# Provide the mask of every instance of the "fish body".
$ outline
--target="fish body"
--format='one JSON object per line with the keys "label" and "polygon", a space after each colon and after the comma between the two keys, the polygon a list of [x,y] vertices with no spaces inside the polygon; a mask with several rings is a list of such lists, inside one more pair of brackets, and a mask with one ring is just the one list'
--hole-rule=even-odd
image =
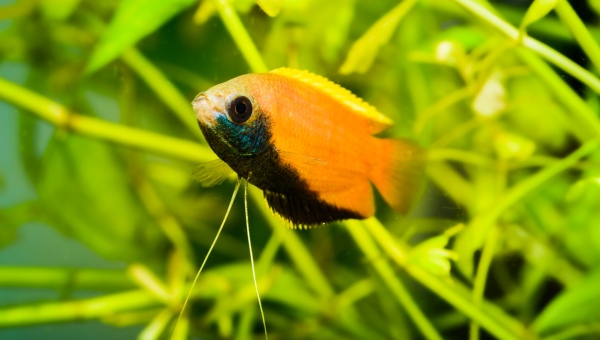
{"label": "fish body", "polygon": [[322,77],[303,71],[288,69],[278,69],[267,73],[247,74],[215,86],[197,96],[193,102],[199,126],[213,151],[235,172],[263,191],[268,205],[277,213],[293,225],[302,227],[351,218],[369,218],[375,211],[372,182],[387,202],[397,211],[405,212],[417,193],[424,167],[424,151],[413,142],[401,139],[383,139],[372,136],[390,125],[391,121],[348,91]]}

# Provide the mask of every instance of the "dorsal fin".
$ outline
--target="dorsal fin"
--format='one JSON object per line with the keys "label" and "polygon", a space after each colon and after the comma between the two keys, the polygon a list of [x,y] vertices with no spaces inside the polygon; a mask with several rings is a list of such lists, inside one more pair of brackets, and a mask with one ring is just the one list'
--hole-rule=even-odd
{"label": "dorsal fin", "polygon": [[351,109],[352,111],[386,127],[393,125],[393,121],[389,118],[381,113],[374,107],[361,99],[348,90],[324,77],[312,73],[308,71],[285,68],[278,68],[269,72],[292,78],[310,85],[329,95]]}

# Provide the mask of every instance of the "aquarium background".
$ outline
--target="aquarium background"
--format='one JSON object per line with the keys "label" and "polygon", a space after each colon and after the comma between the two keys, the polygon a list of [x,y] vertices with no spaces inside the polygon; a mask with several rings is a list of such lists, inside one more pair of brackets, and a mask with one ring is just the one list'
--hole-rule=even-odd
{"label": "aquarium background", "polygon": [[191,179],[196,165],[216,158],[200,134],[190,103],[197,93],[238,75],[286,66],[312,71],[345,86],[395,121],[381,136],[416,139],[428,152],[427,180],[412,212],[404,217],[395,213],[378,197],[376,219],[338,223],[307,230],[290,230],[266,208],[259,190],[250,186],[248,206],[257,278],[270,339],[600,339],[600,208],[599,25],[600,1],[438,0],[371,1],[265,0],[110,0],[0,0],[0,339],[264,339],[249,257],[242,194],[238,198],[177,326],[173,329],[199,265],[203,262],[229,204],[236,178],[206,189]]}

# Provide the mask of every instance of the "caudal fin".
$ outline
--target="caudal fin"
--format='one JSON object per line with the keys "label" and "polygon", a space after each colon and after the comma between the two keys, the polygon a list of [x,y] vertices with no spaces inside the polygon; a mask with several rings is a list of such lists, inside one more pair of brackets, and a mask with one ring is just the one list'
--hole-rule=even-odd
{"label": "caudal fin", "polygon": [[374,153],[375,158],[371,172],[370,178],[387,203],[395,210],[401,213],[406,213],[409,209],[419,193],[424,177],[424,173],[426,161],[426,154],[424,150],[414,142],[404,139],[377,139],[377,149]]}

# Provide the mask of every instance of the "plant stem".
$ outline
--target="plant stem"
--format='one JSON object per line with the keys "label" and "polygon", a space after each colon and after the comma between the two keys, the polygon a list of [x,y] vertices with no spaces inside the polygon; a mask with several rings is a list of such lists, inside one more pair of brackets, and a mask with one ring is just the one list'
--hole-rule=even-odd
{"label": "plant stem", "polygon": [[177,138],[170,137],[159,134],[108,122],[95,118],[69,112],[67,108],[49,99],[13,83],[0,78],[0,97],[9,102],[30,111],[59,128],[112,142],[178,158],[196,163],[205,162],[214,158],[212,151],[207,147],[197,143]]}
{"label": "plant stem", "polygon": [[31,288],[48,288],[60,290],[68,285],[76,289],[111,290],[120,290],[135,287],[134,283],[124,274],[122,270],[78,269],[74,268],[44,267],[6,267],[0,267],[0,287]]}
{"label": "plant stem", "polygon": [[467,87],[463,87],[456,90],[445,96],[429,107],[424,110],[420,111],[413,126],[413,131],[416,136],[420,135],[425,129],[432,119],[437,117],[437,115],[448,112],[451,107],[458,104],[462,101],[466,101],[472,94],[473,90]]}
{"label": "plant stem", "polygon": [[559,1],[556,6],[555,10],[561,20],[569,29],[583,50],[587,55],[597,70],[600,70],[600,48],[597,42],[585,25],[571,6],[568,1]]}
{"label": "plant stem", "polygon": [[173,317],[173,311],[169,309],[164,309],[156,315],[156,316],[144,329],[138,336],[137,340],[150,340],[159,339],[160,336],[164,331]]}
{"label": "plant stem", "polygon": [[[596,322],[595,323],[576,325],[561,330],[549,336],[545,337],[545,340],[561,340],[584,339],[591,339],[596,338],[599,333],[600,335],[600,323]],[[596,336],[593,335],[596,334]],[[589,335],[589,337],[586,336]]]}
{"label": "plant stem", "polygon": [[493,166],[493,160],[490,158],[477,153],[463,150],[459,149],[449,148],[433,148],[427,152],[429,162],[437,162],[449,160],[460,162],[466,165],[473,165],[483,167],[489,167]]}
{"label": "plant stem", "polygon": [[576,93],[572,89],[553,69],[539,58],[534,55],[529,51],[517,49],[516,54],[532,68],[545,84],[572,114],[577,120],[579,128],[573,132],[578,139],[583,142],[592,137],[596,137],[600,136],[600,120],[596,112]]}
{"label": "plant stem", "polygon": [[407,250],[398,244],[385,228],[378,220],[372,218],[364,221],[365,227],[391,259],[406,270],[413,278],[428,288],[441,298],[472,319],[475,320],[494,336],[500,339],[521,339],[527,332],[524,326],[506,314],[500,309],[490,303],[484,302],[480,309],[473,304],[469,290],[457,282],[455,282],[451,285],[416,265],[406,265],[405,260]]}
{"label": "plant stem", "polygon": [[231,36],[253,72],[266,72],[269,70],[262,57],[252,40],[248,32],[243,25],[239,17],[228,0],[213,0],[213,2],[217,8],[220,16]]}
{"label": "plant stem", "polygon": [[512,206],[553,177],[577,163],[582,158],[597,150],[600,140],[591,140],[584,144],[569,156],[547,167],[533,175],[528,177],[504,192],[490,209],[485,211],[478,215],[474,216],[465,232],[463,232],[458,240],[455,248],[460,250],[459,252],[462,268],[469,276],[473,270],[470,260],[480,245],[482,245],[490,230],[505,211]]}
{"label": "plant stem", "polygon": [[[476,307],[481,308],[483,300],[486,283],[489,270],[497,244],[498,238],[498,232],[497,228],[492,228],[488,234],[487,238],[477,270],[473,290],[473,303]],[[470,326],[470,340],[479,340],[479,325],[474,319]]]}
{"label": "plant stem", "polygon": [[132,264],[127,271],[131,278],[141,287],[149,293],[156,297],[160,301],[167,304],[172,300],[172,298],[166,286],[163,281],[158,278],[149,268],[143,265],[139,264]]}
{"label": "plant stem", "polygon": [[535,52],[550,62],[576,78],[596,92],[600,94],[600,80],[588,71],[571,60],[547,45],[537,40],[527,36],[520,37],[518,29],[506,22],[480,3],[474,0],[452,0],[456,3],[464,8],[475,16],[489,24],[516,43],[521,39],[521,45]]}
{"label": "plant stem", "polygon": [[481,309],[476,307],[470,300],[470,293],[468,289],[456,282],[451,285],[417,266],[410,266],[405,269],[413,278],[435,293],[441,298],[473,320],[475,320],[490,333],[495,337],[499,339],[515,339],[536,338],[529,333],[524,326],[504,313],[501,309],[487,302],[482,305]]}
{"label": "plant stem", "polygon": [[443,339],[420,309],[387,262],[381,259],[381,253],[372,238],[365,230],[369,225],[355,220],[349,220],[344,223],[355,242],[365,255],[381,278],[404,308],[409,316],[425,338],[430,339]]}
{"label": "plant stem", "polygon": [[182,262],[184,262],[184,272],[193,272],[195,267],[194,252],[183,227],[177,218],[171,213],[163,200],[150,181],[145,178],[136,181],[135,187],[142,202],[147,210],[157,223],[164,234],[173,244],[183,256]]}
{"label": "plant stem", "polygon": [[474,188],[458,171],[446,162],[435,162],[428,164],[427,171],[427,175],[433,182],[447,193],[455,201],[459,204],[466,206],[470,204],[473,196]]}
{"label": "plant stem", "polygon": [[135,48],[130,48],[121,55],[121,59],[136,72],[136,73],[175,114],[187,129],[200,140],[205,140],[197,125],[190,102],[192,98],[186,99],[180,92],[155,65],[147,59]]}
{"label": "plant stem", "polygon": [[0,328],[40,324],[54,322],[73,320],[88,320],[117,314],[121,312],[130,311],[163,305],[153,294],[140,290],[127,292],[103,296],[90,299],[67,302],[56,302],[33,305],[27,305],[4,309],[0,309]]}
{"label": "plant stem", "polygon": [[599,140],[593,140],[584,144],[578,149],[562,160],[544,169],[522,181],[505,192],[491,209],[487,211],[483,214],[475,218],[472,223],[478,225],[475,229],[486,230],[481,235],[487,235],[487,231],[504,212],[510,207],[554,176],[574,165],[582,158],[597,150],[600,144]]}

